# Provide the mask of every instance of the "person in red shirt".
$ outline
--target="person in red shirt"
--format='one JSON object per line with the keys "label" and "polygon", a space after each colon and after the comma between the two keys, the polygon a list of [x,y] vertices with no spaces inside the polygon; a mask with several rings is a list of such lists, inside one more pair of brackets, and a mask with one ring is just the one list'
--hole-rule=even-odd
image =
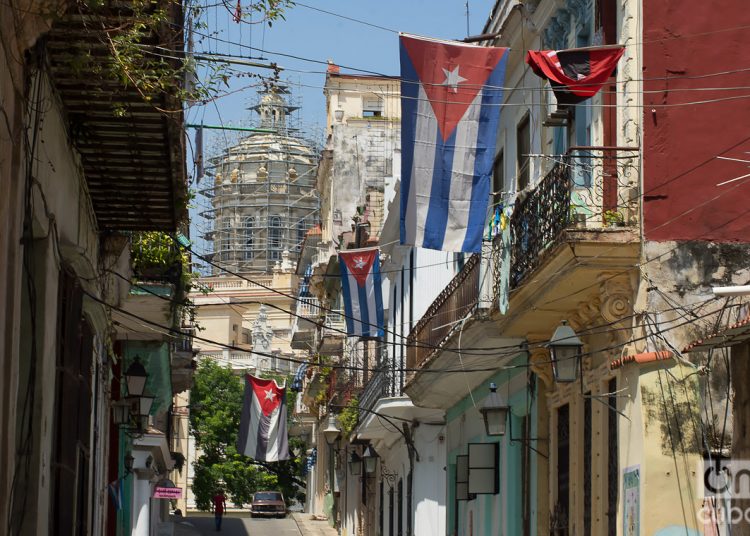
{"label": "person in red shirt", "polygon": [[212,499],[215,518],[216,531],[221,531],[222,518],[226,507],[226,498],[221,489],[218,489],[216,494],[214,495]]}

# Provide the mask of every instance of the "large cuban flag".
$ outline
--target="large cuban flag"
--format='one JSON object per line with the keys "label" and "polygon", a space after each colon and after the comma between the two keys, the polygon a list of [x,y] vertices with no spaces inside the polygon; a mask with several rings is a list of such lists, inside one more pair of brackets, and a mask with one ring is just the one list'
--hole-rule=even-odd
{"label": "large cuban flag", "polygon": [[274,462],[289,459],[287,427],[287,410],[285,388],[278,385],[275,380],[258,378],[248,374],[245,377],[245,386],[243,406],[238,437],[238,452],[259,461]]}
{"label": "large cuban flag", "polygon": [[508,49],[434,40],[401,35],[402,153],[401,218],[401,243],[439,250],[461,252],[480,252],[489,196]]}
{"label": "large cuban flag", "polygon": [[374,337],[382,337],[384,332],[383,307],[379,252],[376,248],[343,251],[339,253],[346,320],[347,334],[351,336]]}

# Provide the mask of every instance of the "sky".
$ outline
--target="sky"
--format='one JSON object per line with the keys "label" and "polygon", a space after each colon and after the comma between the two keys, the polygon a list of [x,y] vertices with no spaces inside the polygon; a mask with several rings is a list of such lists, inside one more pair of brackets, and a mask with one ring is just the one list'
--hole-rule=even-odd
{"label": "sky", "polygon": [[[321,130],[325,125],[325,101],[322,90],[325,79],[325,65],[253,50],[248,47],[297,56],[324,62],[329,59],[342,66],[342,72],[347,72],[346,66],[389,75],[399,75],[398,31],[446,39],[463,39],[467,34],[466,0],[305,0],[286,11],[286,20],[275,21],[270,29],[264,24],[234,23],[231,10],[221,6],[205,11],[203,18],[208,27],[197,32],[212,35],[219,39],[195,37],[195,51],[228,54],[244,57],[263,57],[262,63],[275,62],[285,69],[280,76],[301,85],[293,90],[302,100],[301,118],[304,127],[315,125]],[[222,91],[231,93],[203,106],[195,106],[188,111],[188,122],[218,125],[236,124],[255,115],[246,108],[253,104],[257,90],[249,85],[258,84],[258,79],[245,76],[229,78],[227,87],[222,84]],[[472,36],[481,33],[495,0],[469,0],[469,31]],[[304,7],[309,6],[367,22],[387,29],[376,28]],[[244,73],[270,74],[269,70],[238,67]],[[213,132],[213,144],[222,144],[216,137],[224,134]],[[212,146],[207,132],[207,151]],[[237,0],[225,0],[233,7]]]}

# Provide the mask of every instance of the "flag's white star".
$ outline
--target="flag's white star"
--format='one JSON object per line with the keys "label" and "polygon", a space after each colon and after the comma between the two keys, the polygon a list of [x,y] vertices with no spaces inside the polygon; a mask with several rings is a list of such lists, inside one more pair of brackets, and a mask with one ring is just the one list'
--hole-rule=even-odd
{"label": "flag's white star", "polygon": [[353,259],[355,266],[358,269],[362,269],[366,264],[366,260],[362,257],[357,257]]}
{"label": "flag's white star", "polygon": [[451,72],[447,69],[443,68],[442,69],[447,79],[440,85],[448,86],[452,89],[454,93],[457,93],[459,84],[466,81],[467,79],[460,76],[459,71],[460,66],[456,66]]}
{"label": "flag's white star", "polygon": [[269,388],[266,392],[265,390],[265,400],[271,400],[272,402],[275,401],[276,394],[273,390]]}

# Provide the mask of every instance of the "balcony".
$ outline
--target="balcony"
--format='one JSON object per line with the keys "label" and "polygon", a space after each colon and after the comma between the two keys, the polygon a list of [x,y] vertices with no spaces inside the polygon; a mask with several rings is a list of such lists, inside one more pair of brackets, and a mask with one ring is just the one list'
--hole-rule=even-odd
{"label": "balcony", "polygon": [[360,420],[363,419],[368,410],[372,410],[379,400],[383,398],[398,396],[402,394],[396,383],[396,379],[394,373],[388,369],[383,369],[372,376],[363,389],[359,399],[359,408],[361,408]]}
{"label": "balcony", "polygon": [[344,318],[341,311],[328,311],[325,317],[321,331],[320,345],[318,350],[321,354],[342,356],[343,348],[343,344],[346,337],[346,327]]}
{"label": "balcony", "polygon": [[[147,230],[176,231],[182,218],[187,218],[187,190],[183,117],[179,90],[183,79],[183,12],[181,3],[156,0],[148,6],[147,13],[162,12],[158,26],[138,16],[128,2],[94,2],[89,7],[71,3],[67,11],[57,13],[45,40],[48,55],[46,59],[59,101],[64,107],[70,141],[76,147],[99,229],[110,232]],[[143,58],[132,62],[136,71],[119,69],[119,64],[131,66],[131,61],[114,61],[112,50],[121,39],[128,44],[117,48],[137,47],[145,52]],[[151,50],[169,50],[175,52],[151,60]],[[134,32],[135,27],[141,35],[137,43],[129,40]],[[133,60],[134,56],[125,50],[125,57]]]}
{"label": "balcony", "polygon": [[[638,149],[628,148],[577,147],[570,150],[563,160],[557,162],[534,190],[524,199],[517,204],[510,221],[512,251],[511,251],[510,288],[517,288],[543,263],[548,255],[558,245],[567,239],[592,238],[591,232],[615,231],[636,225],[639,206],[638,199]],[[608,237],[602,233],[598,239],[606,242]]]}
{"label": "balcony", "polygon": [[297,299],[296,312],[297,315],[307,320],[313,320],[315,325],[317,324],[317,320],[321,315],[322,311],[320,307],[320,302],[316,297],[300,297]]}
{"label": "balcony", "polygon": [[322,317],[322,311],[318,298],[307,296],[302,296],[297,298],[296,307],[296,315],[292,335],[291,348],[301,350],[309,350],[314,347],[315,339],[318,326]]}
{"label": "balcony", "polygon": [[271,287],[273,280],[273,276],[260,276],[252,275],[252,281],[235,277],[224,276],[206,277],[201,279],[201,283],[206,286],[209,290],[216,292],[242,290],[264,290],[264,287]]}
{"label": "balcony", "polygon": [[[549,172],[527,196],[518,199],[510,220],[510,248],[505,250],[500,236],[493,241],[494,254],[480,261],[475,256],[436,299],[408,337],[407,368],[418,370],[409,373],[404,390],[416,406],[449,409],[487,379],[497,367],[514,362],[523,363],[529,358],[524,344],[547,341],[561,319],[566,319],[578,329],[596,322],[614,322],[632,311],[634,280],[641,257],[638,224],[639,204],[639,155],[634,149],[578,147],[553,164]],[[485,290],[480,291],[480,281],[492,282],[493,307],[484,315],[471,315],[461,323],[478,301],[485,302]],[[455,382],[456,375],[424,373],[429,369],[462,371],[462,382]],[[498,310],[496,296],[506,293],[509,307],[502,314]],[[509,268],[508,278],[501,277],[504,267]]]}
{"label": "balcony", "polygon": [[479,271],[480,259],[479,255],[473,255],[467,262],[463,268],[433,302],[422,318],[411,331],[407,338],[407,368],[412,369],[421,367],[457,325],[477,303],[479,296]]}

